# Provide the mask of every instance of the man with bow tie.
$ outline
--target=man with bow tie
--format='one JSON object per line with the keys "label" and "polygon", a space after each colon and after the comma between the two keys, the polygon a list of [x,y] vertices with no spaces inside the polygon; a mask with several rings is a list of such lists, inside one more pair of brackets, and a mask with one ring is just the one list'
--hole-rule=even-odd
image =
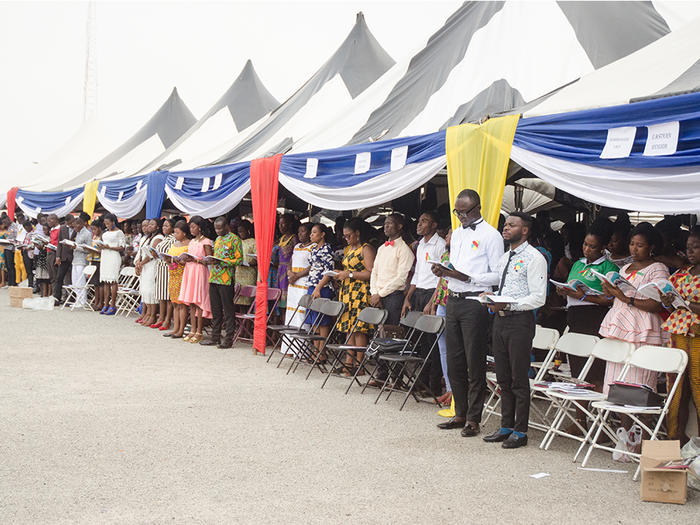
{"label": "man with bow tie", "polygon": [[400,214],[394,213],[386,217],[384,225],[384,231],[387,241],[378,249],[370,279],[370,305],[387,310],[388,314],[386,325],[399,325],[405,290],[409,273],[412,267],[414,258],[413,252],[401,237],[405,224],[405,218]]}
{"label": "man with bow tie", "polygon": [[457,197],[453,211],[462,225],[454,230],[451,237],[450,262],[452,269],[448,270],[440,266],[433,266],[433,272],[439,277],[445,277],[448,281],[448,296],[446,311],[447,368],[455,405],[455,417],[437,426],[442,429],[462,428],[461,435],[465,437],[476,436],[480,431],[480,423],[487,390],[486,377],[486,357],[487,353],[489,314],[487,309],[477,298],[484,292],[490,292],[499,282],[497,270],[499,260],[504,252],[503,239],[497,230],[481,217],[480,195],[475,190],[464,189]]}

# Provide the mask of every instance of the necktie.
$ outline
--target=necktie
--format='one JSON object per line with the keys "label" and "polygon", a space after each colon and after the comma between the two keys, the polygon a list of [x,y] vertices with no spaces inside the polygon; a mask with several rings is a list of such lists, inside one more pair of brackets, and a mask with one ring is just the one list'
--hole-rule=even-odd
{"label": "necktie", "polygon": [[515,252],[511,250],[509,253],[509,256],[501,277],[500,285],[499,286],[498,293],[500,296],[504,284],[509,266],[509,264]]}
{"label": "necktie", "polygon": [[394,246],[394,241],[392,240],[390,241],[386,241],[384,244],[384,246]]}

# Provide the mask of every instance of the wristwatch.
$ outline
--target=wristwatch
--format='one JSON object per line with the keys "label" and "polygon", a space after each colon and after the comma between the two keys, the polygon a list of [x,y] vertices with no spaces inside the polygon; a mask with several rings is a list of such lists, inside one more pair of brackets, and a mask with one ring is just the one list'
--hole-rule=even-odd
{"label": "wristwatch", "polygon": [[634,303],[634,297],[630,297],[630,300],[628,304],[630,306],[635,306]]}
{"label": "wristwatch", "polygon": [[352,279],[354,278],[354,276],[353,272],[349,272],[349,278]]}

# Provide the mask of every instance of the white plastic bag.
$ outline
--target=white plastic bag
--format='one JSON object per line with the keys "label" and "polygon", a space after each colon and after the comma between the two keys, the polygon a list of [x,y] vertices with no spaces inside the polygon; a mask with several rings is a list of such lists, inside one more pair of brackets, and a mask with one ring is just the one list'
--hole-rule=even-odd
{"label": "white plastic bag", "polygon": [[623,452],[628,450],[628,431],[623,427],[619,427],[616,432],[617,437],[617,441],[615,449],[612,453],[612,457],[614,461],[623,462],[631,462],[631,457]]}
{"label": "white plastic bag", "polygon": [[685,459],[686,458],[697,457],[690,466],[688,470],[688,479],[687,483],[689,487],[700,491],[700,437],[694,437],[681,448],[681,457]]}
{"label": "white plastic bag", "polygon": [[49,311],[54,309],[55,299],[52,297],[37,297],[35,298],[27,298],[23,299],[22,305],[23,309],[38,310],[45,311]]}
{"label": "white plastic bag", "polygon": [[629,429],[628,436],[627,445],[628,451],[633,452],[638,454],[641,453],[641,447],[643,434],[642,429],[639,425],[635,424]]}

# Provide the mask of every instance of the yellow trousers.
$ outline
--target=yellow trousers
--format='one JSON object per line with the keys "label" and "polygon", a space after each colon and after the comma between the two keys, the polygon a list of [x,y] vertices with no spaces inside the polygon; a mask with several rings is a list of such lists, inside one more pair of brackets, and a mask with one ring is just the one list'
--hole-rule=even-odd
{"label": "yellow trousers", "polygon": [[14,252],[15,270],[15,279],[17,284],[18,284],[27,279],[27,272],[24,264],[21,250],[17,250]]}
{"label": "yellow trousers", "polygon": [[[671,334],[671,342],[673,347],[683,350],[688,354],[688,364],[685,372],[680,380],[678,387],[670,404],[668,413],[666,417],[669,439],[678,439],[683,435],[685,428],[679,428],[678,414],[683,405],[688,403],[689,395],[691,395],[696,407],[698,419],[700,416],[700,335],[693,337]],[[674,377],[668,376],[668,389],[672,386]]]}

